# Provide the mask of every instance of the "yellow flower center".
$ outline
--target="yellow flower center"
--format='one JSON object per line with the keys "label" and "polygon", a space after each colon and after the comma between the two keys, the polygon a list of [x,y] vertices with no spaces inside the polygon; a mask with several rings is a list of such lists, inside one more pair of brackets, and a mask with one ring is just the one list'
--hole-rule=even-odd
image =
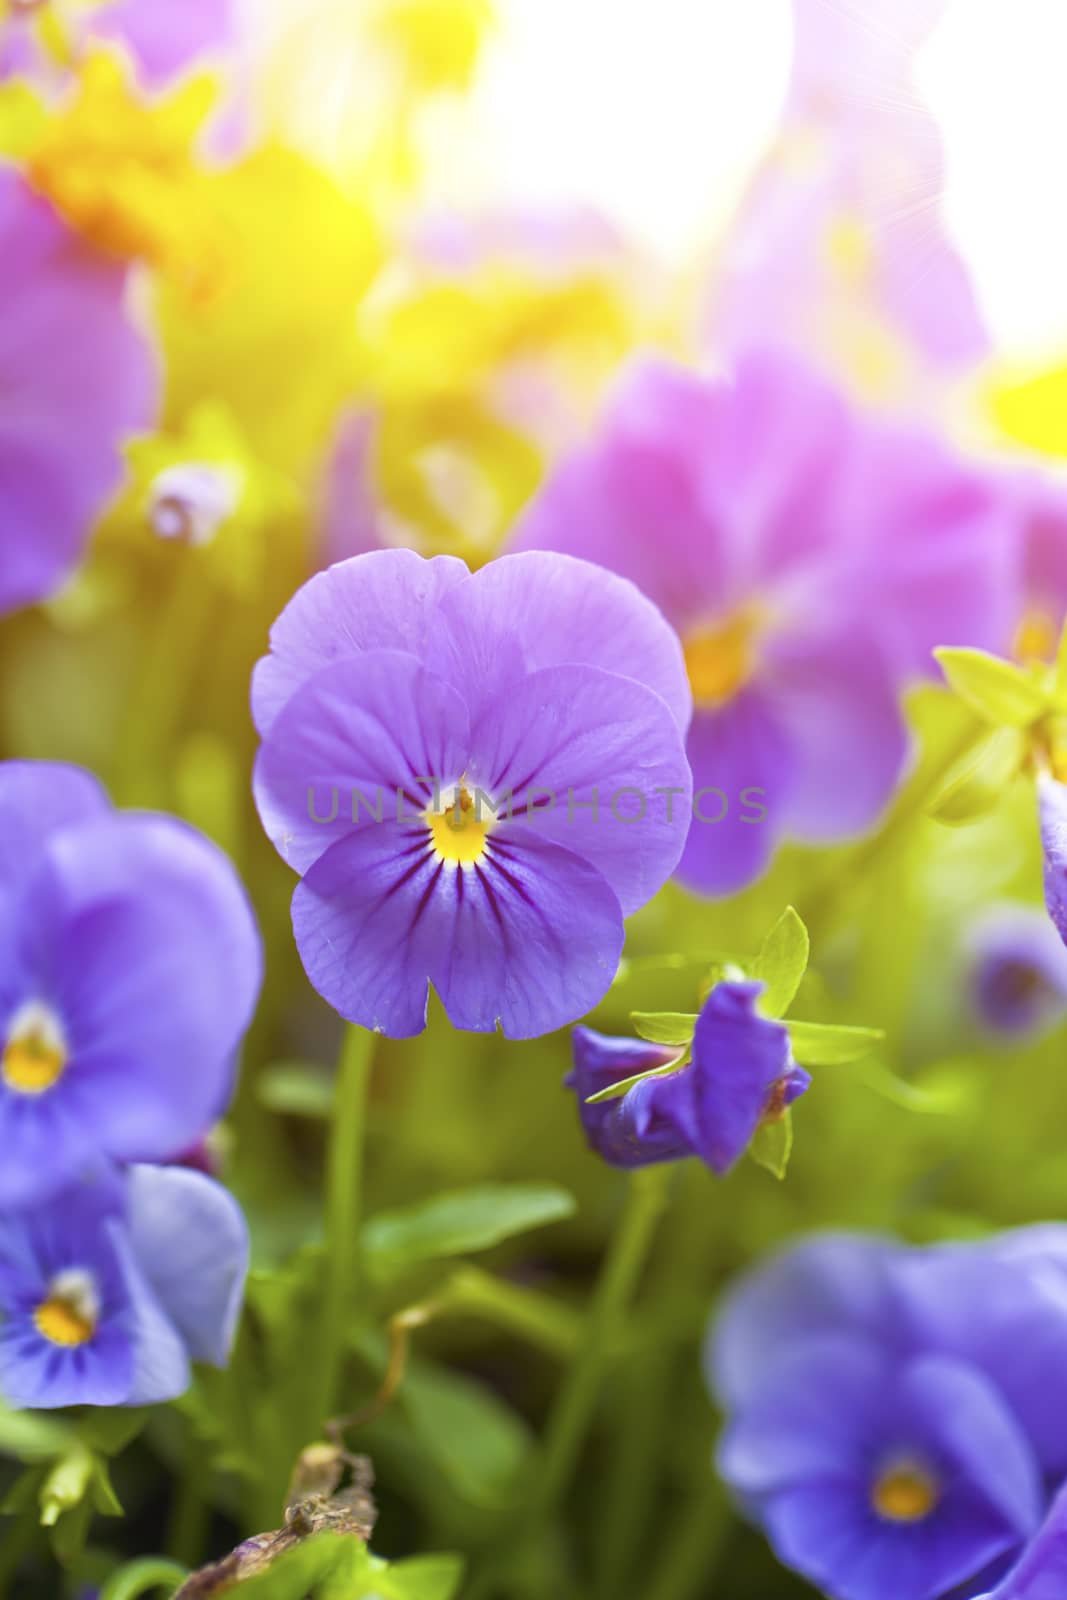
{"label": "yellow flower center", "polygon": [[68,1064],[68,1051],[62,1029],[54,1015],[47,1008],[36,1003],[30,1003],[17,1013],[11,1024],[0,1062],[0,1077],[8,1088],[25,1095],[39,1095],[50,1089],[62,1076]]}
{"label": "yellow flower center", "polygon": [[862,284],[869,275],[873,261],[873,255],[869,230],[861,221],[849,217],[841,217],[833,222],[826,236],[826,255],[833,269],[850,284]]}
{"label": "yellow flower center", "polygon": [[887,1521],[898,1523],[915,1523],[926,1519],[935,1509],[940,1499],[940,1489],[934,1477],[922,1467],[908,1463],[898,1464],[887,1467],[876,1480],[871,1491],[871,1504],[879,1516]]}
{"label": "yellow flower center", "polygon": [[48,1296],[36,1309],[33,1319],[38,1330],[51,1344],[71,1348],[87,1343],[95,1333],[99,1316],[99,1302],[95,1284],[90,1274],[77,1270],[71,1270],[58,1275],[51,1285]]}
{"label": "yellow flower center", "polygon": [[1054,618],[1047,610],[1033,607],[1025,612],[1015,632],[1012,649],[1014,659],[1024,665],[1033,662],[1046,663],[1054,659],[1059,641],[1059,632]]}
{"label": "yellow flower center", "polygon": [[438,860],[464,866],[476,864],[483,856],[494,819],[491,813],[483,815],[483,809],[488,809],[483,798],[472,796],[467,788],[460,784],[449,802],[441,811],[427,810],[425,816],[430,832],[434,851]]}
{"label": "yellow flower center", "polygon": [[737,612],[723,623],[691,632],[684,640],[685,660],[695,702],[703,706],[720,706],[734,697],[751,678],[757,666],[757,641],[760,620],[754,611],[746,609]]}

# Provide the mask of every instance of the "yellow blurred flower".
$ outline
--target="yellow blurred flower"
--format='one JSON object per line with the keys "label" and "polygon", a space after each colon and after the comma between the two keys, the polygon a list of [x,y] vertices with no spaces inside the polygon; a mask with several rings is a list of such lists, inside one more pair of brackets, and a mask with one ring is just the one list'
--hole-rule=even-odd
{"label": "yellow blurred flower", "polygon": [[993,418],[1000,432],[1012,441],[1049,456],[1067,459],[1067,361],[1038,372],[1004,374],[994,379],[990,389],[990,407]]}
{"label": "yellow blurred flower", "polygon": [[540,278],[527,269],[492,262],[457,279],[413,284],[404,292],[371,296],[364,309],[359,399],[376,418],[371,485],[396,536],[426,549],[448,549],[477,562],[491,555],[538,484],[557,437],[571,433],[633,337],[633,316],[619,287],[606,275],[582,271],[570,277]]}
{"label": "yellow blurred flower", "polygon": [[222,219],[225,271],[210,297],[190,300],[177,283],[160,281],[156,304],[168,376],[167,422],[175,428],[208,397],[228,409],[255,454],[278,471],[302,473],[326,447],[335,417],[354,381],[357,307],[382,259],[377,230],[365,207],[299,155],[276,147],[260,150],[237,166],[210,176],[212,209]]}
{"label": "yellow blurred flower", "polygon": [[51,201],[71,226],[104,253],[124,259],[141,259],[179,278],[189,292],[209,293],[220,272],[217,237],[206,198],[206,177],[193,148],[215,101],[216,87],[209,77],[192,78],[167,97],[149,100],[137,89],[130,69],[117,54],[98,50],[84,60],[69,95],[52,114],[42,118],[23,151],[29,183]]}

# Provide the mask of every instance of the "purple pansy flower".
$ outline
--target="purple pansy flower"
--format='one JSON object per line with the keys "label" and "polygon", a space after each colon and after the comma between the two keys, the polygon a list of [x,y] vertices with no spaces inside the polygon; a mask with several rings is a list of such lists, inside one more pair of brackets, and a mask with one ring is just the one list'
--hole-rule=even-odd
{"label": "purple pansy flower", "polygon": [[582,1122],[590,1147],[613,1165],[630,1168],[695,1156],[722,1176],[738,1161],[763,1123],[781,1116],[810,1085],[810,1076],[793,1062],[787,1027],[758,1015],[757,1003],[763,984],[727,981],[716,984],[705,1002],[696,1024],[690,1061],[670,1073],[635,1084],[620,1098],[588,1104],[590,1096],[632,1077],[669,1064],[679,1051],[637,1040],[606,1037],[586,1028],[575,1029],[573,1041],[574,1068],[565,1083],[576,1092]]}
{"label": "purple pansy flower", "polygon": [[0,78],[13,74],[29,74],[50,79],[56,74],[56,62],[39,43],[35,27],[45,12],[55,12],[67,33],[76,57],[94,43],[118,43],[128,50],[146,87],[154,90],[168,87],[179,75],[207,57],[218,55],[234,42],[237,19],[236,0],[99,0],[24,0],[21,5],[16,0],[0,19]]}
{"label": "purple pansy flower", "polygon": [[838,1600],[933,1600],[957,1589],[961,1599],[987,1591],[1018,1557],[1041,1519],[1045,1483],[1061,1481],[1067,1469],[1062,1397],[1067,1390],[1067,1230],[1043,1226],[976,1244],[914,1249],[877,1239],[831,1235],[806,1242],[747,1277],[727,1302],[709,1342],[709,1380],[728,1414],[719,1469],[769,1535],[780,1556]]}
{"label": "purple pansy flower", "polygon": [[19,1408],[51,1408],[72,1405],[143,1405],[173,1399],[189,1386],[191,1360],[226,1365],[239,1311],[248,1261],[247,1231],[239,1207],[215,1181],[188,1170],[135,1165],[122,1175],[108,1172],[26,1211],[0,1213],[0,1398]]}
{"label": "purple pansy flower", "polygon": [[398,1037],[422,1030],[431,982],[456,1027],[526,1038],[564,1025],[594,1006],[611,982],[623,943],[623,918],[649,900],[674,868],[688,828],[691,787],[683,740],[691,704],[678,641],[657,611],[633,586],[582,562],[542,552],[502,559],[472,575],[460,560],[396,550],[363,554],[319,574],[296,595],[271,632],[271,653],[256,667],[252,704],[264,742],[255,768],[257,802],[266,829],[285,859],[303,875],[292,904],[296,939],[312,984],[346,1018]]}
{"label": "purple pansy flower", "polygon": [[31,193],[14,169],[0,170],[0,300],[4,305],[0,352],[0,614],[48,596],[69,575],[83,551],[94,522],[121,481],[121,446],[126,436],[149,424],[155,407],[156,373],[149,347],[131,323],[124,308],[125,270],[94,255],[66,229],[46,201]]}
{"label": "purple pansy flower", "polygon": [[972,927],[967,938],[968,982],[973,1010],[984,1026],[992,1032],[1013,1040],[1046,1033],[1067,1015],[1067,950],[1046,915],[1037,908],[1016,903],[989,908]]}
{"label": "purple pansy flower", "polygon": [[261,982],[261,950],[252,911],[229,861],[194,830],[167,816],[114,812],[94,779],[77,769],[51,763],[0,764],[0,1148],[0,1210],[35,1202],[60,1190],[107,1158],[122,1161],[170,1159],[188,1149],[223,1111],[231,1093],[235,1053],[252,1014]]}
{"label": "purple pansy flower", "polygon": [[880,0],[863,0],[847,7],[822,0],[794,0],[794,64],[779,138],[753,185],[716,276],[711,305],[710,339],[718,354],[772,339],[849,378],[864,395],[878,399],[920,396],[934,377],[972,368],[986,353],[988,340],[965,266],[939,226],[937,210],[944,184],[942,143],[939,129],[910,82],[915,52],[945,9],[946,0],[901,0],[888,16]]}
{"label": "purple pansy flower", "polygon": [[657,603],[682,636],[696,707],[688,742],[698,812],[679,871],[683,882],[704,893],[729,894],[756,879],[783,837],[821,844],[857,835],[875,825],[902,771],[908,747],[896,693],[901,680],[931,666],[929,649],[947,642],[995,645],[1003,636],[1005,599],[1001,580],[1013,513],[992,484],[927,438],[862,423],[829,385],[781,355],[761,351],[744,358],[732,380],[712,380],[656,360],[638,364],[616,397],[598,437],[555,473],[519,525],[514,547],[556,549],[600,562],[631,578]]}

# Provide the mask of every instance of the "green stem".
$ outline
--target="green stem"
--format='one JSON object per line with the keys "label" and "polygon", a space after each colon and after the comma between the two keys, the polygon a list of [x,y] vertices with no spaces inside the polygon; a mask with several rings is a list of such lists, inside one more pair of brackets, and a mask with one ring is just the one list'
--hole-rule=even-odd
{"label": "green stem", "polygon": [[320,1427],[343,1406],[340,1392],[349,1312],[355,1298],[359,1261],[366,1100],[373,1052],[373,1034],[350,1023],[346,1028],[337,1073],[336,1097],[327,1156],[324,1223],[325,1245],[325,1278],[318,1394],[320,1402],[314,1425]]}
{"label": "green stem", "polygon": [[673,1526],[666,1528],[661,1546],[666,1556],[643,1600],[690,1600],[715,1593],[713,1579],[731,1524],[731,1514],[721,1484],[710,1475],[708,1482],[687,1501]]}
{"label": "green stem", "polygon": [[189,1574],[184,1568],[161,1558],[146,1558],[126,1565],[111,1577],[100,1592],[100,1600],[135,1600],[152,1590],[166,1588],[171,1595],[184,1583]]}
{"label": "green stem", "polygon": [[584,1344],[561,1389],[546,1430],[544,1467],[533,1509],[541,1520],[550,1516],[567,1491],[600,1395],[604,1370],[621,1323],[643,1271],[666,1199],[669,1169],[657,1167],[636,1172],[631,1179],[627,1205],[598,1279]]}

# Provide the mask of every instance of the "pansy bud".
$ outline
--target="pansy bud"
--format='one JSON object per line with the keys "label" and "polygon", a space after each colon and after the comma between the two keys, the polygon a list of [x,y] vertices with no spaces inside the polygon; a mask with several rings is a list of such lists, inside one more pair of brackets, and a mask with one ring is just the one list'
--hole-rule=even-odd
{"label": "pansy bud", "polygon": [[200,546],[210,543],[223,525],[236,511],[240,497],[236,474],[226,467],[202,463],[183,463],[163,470],[153,481],[149,495],[148,516],[153,532],[162,539]]}

